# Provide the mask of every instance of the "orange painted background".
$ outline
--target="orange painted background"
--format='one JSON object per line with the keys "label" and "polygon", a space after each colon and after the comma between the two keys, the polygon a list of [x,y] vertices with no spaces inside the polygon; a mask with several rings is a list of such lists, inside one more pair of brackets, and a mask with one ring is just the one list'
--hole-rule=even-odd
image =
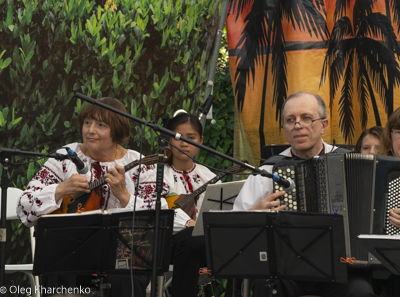
{"label": "orange painted background", "polygon": [[[355,7],[356,0],[345,5],[345,1],[329,0],[314,0],[313,17],[302,5],[306,0],[279,1],[263,0],[264,4],[246,1],[231,0],[226,23],[230,56],[231,77],[236,91],[235,138],[234,158],[247,160],[254,165],[258,165],[260,161],[260,127],[262,127],[266,145],[275,144],[282,144],[286,142],[283,131],[279,127],[279,114],[276,103],[272,99],[277,95],[273,85],[277,79],[277,67],[273,63],[272,49],[274,38],[279,36],[283,41],[283,50],[286,54],[284,75],[286,82],[285,95],[281,97],[281,103],[285,100],[286,96],[294,92],[305,90],[318,93],[327,103],[330,125],[323,137],[325,142],[341,144],[355,144],[363,129],[379,124],[385,126],[389,114],[400,106],[400,89],[399,52],[393,52],[390,48],[397,48],[400,40],[398,21],[393,19],[395,7],[391,6],[395,1],[363,1],[363,7]],[[371,52],[379,51],[386,56],[393,55],[393,59],[384,63],[390,63],[393,72],[381,64],[382,72],[381,85],[393,99],[393,105],[388,109],[384,102],[391,100],[379,94],[379,82],[375,81],[372,71],[367,73],[373,87],[373,94],[366,97],[366,104],[362,108],[366,117],[364,127],[362,124],[360,98],[360,90],[357,85],[357,76],[361,75],[360,66],[356,61],[349,65],[348,56],[343,59],[343,63],[353,74],[353,78],[350,82],[342,73],[334,95],[330,87],[331,78],[328,73],[322,80],[324,63],[330,46],[340,45],[339,42],[354,41],[354,47],[351,55],[355,60],[360,59],[372,65],[379,62],[374,61],[365,49],[371,46]],[[362,20],[377,19],[376,32],[380,32],[380,26],[390,33],[370,35],[362,34],[365,29],[360,21],[354,20],[354,16]],[[346,97],[352,105],[345,113],[340,107],[342,88],[347,85],[352,87],[352,93]],[[332,38],[333,29],[339,24],[345,24],[352,30],[339,40]],[[326,35],[310,33],[310,29],[315,23],[316,18],[319,22],[321,32],[327,31]],[[268,46],[256,39],[269,34],[271,46],[267,61]],[[372,100],[376,103],[378,111],[374,114]],[[388,76],[394,77],[391,91]],[[287,7],[292,7],[296,13],[288,13]],[[252,47],[258,49],[257,56],[252,51]],[[346,130],[346,122],[353,122]],[[336,19],[334,10],[338,7],[343,8],[336,11]],[[283,30],[273,31],[279,27]],[[394,40],[396,44],[388,45]],[[266,84],[263,83],[267,74]]]}

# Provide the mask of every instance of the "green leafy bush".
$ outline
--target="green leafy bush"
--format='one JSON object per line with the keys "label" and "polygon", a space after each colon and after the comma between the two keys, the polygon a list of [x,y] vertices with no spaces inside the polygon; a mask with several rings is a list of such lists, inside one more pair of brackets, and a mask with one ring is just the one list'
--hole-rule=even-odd
{"label": "green leafy bush", "polygon": [[[207,120],[204,130],[204,136],[203,143],[207,146],[227,155],[233,156],[234,126],[234,95],[229,68],[228,54],[226,33],[222,35],[221,46],[214,81],[213,94],[215,98],[214,99],[212,111],[213,111],[213,121]],[[201,151],[199,158],[199,161],[204,162],[209,165],[221,170],[225,170],[229,167],[237,164],[232,164],[230,161],[223,159],[205,151]],[[232,181],[233,177],[232,175],[228,175],[222,180],[227,181]]]}
{"label": "green leafy bush", "polygon": [[[199,1],[161,0],[115,0],[116,9],[105,5],[107,1],[71,0],[0,0],[0,147],[39,152],[48,152],[67,143],[73,142],[81,139],[76,123],[76,118],[85,103],[73,97],[76,91],[93,98],[108,96],[117,98],[123,102],[132,116],[161,125],[161,116],[182,108],[196,113],[204,95],[204,84],[207,78],[208,63],[214,44],[221,2],[210,0]],[[13,165],[8,168],[9,185],[24,188],[44,161],[43,160],[27,165]],[[143,154],[154,154],[156,145],[156,135],[146,128],[144,135]],[[132,121],[132,137],[124,146],[137,150],[142,136],[140,125]],[[6,261],[12,261],[16,250],[23,247],[23,241],[15,239],[8,243],[16,247]],[[11,229],[28,238],[26,229],[17,224]],[[12,163],[26,161],[26,157],[14,156]],[[18,279],[12,278],[13,283],[19,283]]]}

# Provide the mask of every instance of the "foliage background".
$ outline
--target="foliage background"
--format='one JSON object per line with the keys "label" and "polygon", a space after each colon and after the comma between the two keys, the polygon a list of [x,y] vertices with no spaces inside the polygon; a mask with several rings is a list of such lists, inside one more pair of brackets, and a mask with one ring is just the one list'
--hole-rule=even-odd
{"label": "foliage background", "polygon": [[[148,0],[135,1],[123,0],[113,1],[57,0],[0,0],[0,147],[39,152],[49,152],[61,146],[81,139],[75,121],[84,103],[73,97],[76,91],[93,98],[108,96],[117,98],[125,104],[129,113],[139,118],[161,125],[161,117],[181,108],[196,113],[203,99],[205,83],[207,79],[210,55],[213,49],[220,13],[220,2],[209,0],[200,1]],[[222,60],[219,64],[215,80],[214,126],[207,121],[203,143],[232,156],[233,132],[233,97],[227,60]],[[13,222],[7,226],[9,237],[6,253],[7,263],[20,262],[22,252],[23,262],[31,260],[26,250],[29,244],[28,231],[18,222]],[[8,170],[9,186],[24,188],[35,173],[44,162],[43,160],[28,164],[14,164],[26,161],[26,157],[14,156]],[[156,135],[146,127],[143,142],[143,154],[154,154],[156,147]],[[142,133],[140,125],[132,122],[131,139],[123,146],[138,150]],[[201,152],[199,160],[218,168],[225,168],[231,165],[214,158],[205,152]],[[22,284],[22,276],[9,275],[7,279],[8,284]]]}

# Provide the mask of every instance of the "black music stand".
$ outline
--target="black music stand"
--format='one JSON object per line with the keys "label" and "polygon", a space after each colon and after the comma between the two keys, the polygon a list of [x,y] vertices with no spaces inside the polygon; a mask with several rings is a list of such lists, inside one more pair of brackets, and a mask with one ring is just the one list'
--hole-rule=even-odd
{"label": "black music stand", "polygon": [[400,236],[396,235],[359,235],[357,238],[367,250],[381,262],[391,272],[396,275],[400,275]]}
{"label": "black music stand", "polygon": [[346,255],[344,237],[343,217],[339,215],[293,212],[272,212],[246,211],[244,212],[209,212],[203,214],[207,259],[207,267],[211,269],[212,277],[217,278],[267,278],[276,279],[280,278],[306,281],[327,282],[337,282],[342,283],[347,282],[347,266],[339,260]]}
{"label": "black music stand", "polygon": [[234,202],[245,182],[245,180],[239,180],[241,181],[227,182],[218,184],[210,185],[208,186],[204,196],[204,199],[199,212],[197,219],[196,224],[193,229],[192,236],[200,236],[204,235],[203,224],[203,213],[212,210],[232,210]]}
{"label": "black music stand", "polygon": [[[38,220],[36,232],[36,249],[33,274],[44,276],[58,275],[123,274],[130,274],[130,265],[134,274],[152,274],[152,256],[155,210],[135,211],[135,226],[133,238],[134,255],[131,266],[130,261],[132,232],[132,210],[107,214],[95,212],[85,212],[81,214],[52,215],[44,216]],[[174,210],[161,210],[160,223],[160,245],[164,253],[159,253],[157,261],[158,273],[168,271],[170,258],[170,250],[172,237]]]}

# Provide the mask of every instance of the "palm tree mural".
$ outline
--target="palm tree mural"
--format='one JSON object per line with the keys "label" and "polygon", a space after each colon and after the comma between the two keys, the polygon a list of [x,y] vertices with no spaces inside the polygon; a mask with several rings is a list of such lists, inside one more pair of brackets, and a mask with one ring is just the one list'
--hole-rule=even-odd
{"label": "palm tree mural", "polygon": [[272,49],[272,69],[274,88],[273,102],[276,106],[276,120],[280,122],[280,109],[287,96],[287,67],[286,44],[285,37],[282,25],[282,21],[285,19],[291,24],[294,30],[306,31],[312,36],[323,38],[328,35],[325,19],[326,13],[323,0],[317,0],[313,1],[305,0],[257,0],[253,1],[243,0],[231,0],[229,11],[237,16],[243,12],[244,7],[252,3],[252,7],[245,20],[246,24],[241,37],[236,46],[237,58],[237,69],[235,75],[235,93],[237,100],[237,107],[239,112],[241,112],[244,104],[246,89],[246,85],[252,76],[254,85],[255,66],[258,64],[264,65],[265,69],[263,80],[259,129],[260,146],[260,150],[265,146],[264,125],[265,103],[266,99],[269,64],[269,57]]}
{"label": "palm tree mural", "polygon": [[400,1],[396,0],[385,0],[386,14],[390,21],[391,19],[391,10],[393,13],[393,19],[394,23],[396,23],[398,27],[397,33],[400,33]]}
{"label": "palm tree mural", "polygon": [[[354,4],[352,21],[345,14],[349,4],[349,0],[337,0],[334,15],[335,23],[331,33],[329,43],[324,62],[321,77],[320,86],[324,83],[327,76],[329,76],[330,97],[330,107],[332,107],[334,98],[339,88],[339,84],[343,81],[340,91],[339,108],[340,120],[339,125],[346,142],[353,138],[354,131],[353,99],[356,95],[360,105],[360,115],[362,127],[364,130],[367,123],[369,106],[372,106],[376,125],[382,125],[376,100],[381,100],[389,117],[393,110],[393,89],[400,84],[400,75],[399,66],[395,57],[399,52],[399,47],[396,41],[396,37],[390,19],[381,13],[373,12],[373,6],[376,0],[356,0]],[[352,87],[355,79],[357,90]],[[375,97],[376,92],[380,98]],[[398,14],[394,18],[398,20]]]}

